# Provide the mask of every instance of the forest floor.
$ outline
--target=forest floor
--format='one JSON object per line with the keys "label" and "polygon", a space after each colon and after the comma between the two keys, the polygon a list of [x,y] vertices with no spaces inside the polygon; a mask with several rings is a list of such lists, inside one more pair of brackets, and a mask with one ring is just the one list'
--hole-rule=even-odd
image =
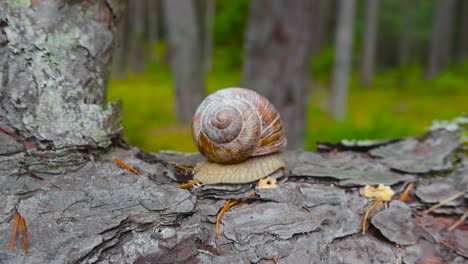
{"label": "forest floor", "polygon": [[[360,86],[357,73],[352,74],[348,104],[348,116],[344,122],[335,122],[328,112],[329,93],[327,89],[331,67],[327,54],[312,61],[311,74],[315,78],[310,84],[306,146],[306,150],[315,150],[317,142],[337,142],[343,139],[368,139],[397,138],[417,135],[426,130],[434,119],[450,119],[468,111],[466,99],[468,95],[468,63],[449,69],[430,81],[423,80],[421,67],[417,65],[390,70],[376,74],[372,86],[368,89]],[[149,151],[168,149],[191,152],[197,150],[191,139],[190,125],[177,124],[173,108],[173,83],[170,68],[163,63],[163,48],[156,47],[156,62],[149,63],[145,71],[137,74],[130,74],[123,79],[112,78],[109,83],[109,101],[121,98],[123,102],[123,125],[126,130],[126,136],[131,144]],[[223,88],[240,86],[241,72],[239,56],[221,48],[214,52],[212,69],[206,76],[207,93]]]}

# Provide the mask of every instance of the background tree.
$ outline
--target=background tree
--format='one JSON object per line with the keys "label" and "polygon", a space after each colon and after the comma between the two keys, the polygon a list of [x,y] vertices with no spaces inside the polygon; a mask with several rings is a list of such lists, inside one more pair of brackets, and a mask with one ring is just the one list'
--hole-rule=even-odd
{"label": "background tree", "polygon": [[403,66],[407,64],[409,60],[410,54],[410,37],[412,25],[413,18],[414,14],[412,13],[413,3],[415,1],[409,0],[403,0],[401,11],[402,21],[401,31],[399,43],[399,66]]}
{"label": "background tree", "polygon": [[215,0],[196,0],[197,18],[200,34],[201,47],[202,51],[201,51],[204,67],[205,72],[209,72],[211,69],[212,56],[213,48],[213,38],[212,33],[213,23],[215,12],[215,7],[216,3]]}
{"label": "background tree", "polygon": [[332,77],[332,82],[331,86],[332,90],[332,113],[336,120],[342,121],[346,117],[349,80],[351,66],[353,35],[353,26],[354,18],[355,0],[340,0],[339,4],[338,17],[335,40],[335,54]]}
{"label": "background tree", "polygon": [[127,52],[128,60],[131,66],[132,72],[137,73],[142,72],[145,67],[145,33],[145,23],[148,16],[146,14],[148,10],[146,7],[146,0],[129,0],[128,17],[127,15],[130,30],[128,39],[129,41],[129,52]]}
{"label": "background tree", "polygon": [[468,25],[468,1],[459,1],[460,9],[459,16],[458,37],[458,50],[457,54],[458,58],[458,62],[464,62],[467,58],[468,60]]}
{"label": "background tree", "polygon": [[163,2],[166,27],[166,34],[170,51],[170,62],[174,78],[175,100],[175,107],[177,120],[181,122],[189,122],[192,118],[192,116],[205,94],[204,73],[200,35],[200,29],[197,20],[195,5],[194,1],[178,0],[165,0]]}
{"label": "background tree", "polygon": [[377,17],[378,13],[379,0],[366,0],[365,23],[365,30],[363,38],[363,55],[361,63],[361,82],[363,86],[369,87],[371,84],[373,78],[374,72],[375,57],[377,29],[378,21]]}
{"label": "background tree", "polygon": [[453,39],[453,29],[452,24],[453,22],[456,0],[438,0],[436,8],[434,10],[432,34],[431,38],[426,74],[426,78],[431,78],[442,70],[446,68],[451,60]]}
{"label": "background tree", "polygon": [[250,3],[248,24],[244,43],[244,59],[242,75],[242,86],[255,90],[270,99],[280,113],[283,121],[290,148],[303,148],[304,140],[306,129],[306,108],[308,100],[308,91],[307,87],[309,74],[310,42],[311,5],[312,1],[306,0],[289,1],[275,0],[258,0]]}
{"label": "background tree", "polygon": [[312,58],[316,56],[320,53],[327,43],[329,38],[327,33],[330,28],[330,22],[332,15],[334,1],[324,0],[312,0],[311,23],[311,54]]}

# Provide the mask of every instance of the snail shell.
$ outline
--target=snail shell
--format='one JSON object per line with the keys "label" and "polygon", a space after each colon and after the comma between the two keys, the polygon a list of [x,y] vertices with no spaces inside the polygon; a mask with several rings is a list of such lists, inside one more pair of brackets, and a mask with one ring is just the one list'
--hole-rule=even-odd
{"label": "snail shell", "polygon": [[199,106],[193,118],[192,126],[193,136],[195,142],[201,154],[205,156],[209,161],[225,164],[231,164],[241,162],[252,156],[259,156],[277,152],[284,148],[287,143],[279,113],[274,107],[266,98],[251,90],[240,88],[226,88],[218,91],[208,96]]}

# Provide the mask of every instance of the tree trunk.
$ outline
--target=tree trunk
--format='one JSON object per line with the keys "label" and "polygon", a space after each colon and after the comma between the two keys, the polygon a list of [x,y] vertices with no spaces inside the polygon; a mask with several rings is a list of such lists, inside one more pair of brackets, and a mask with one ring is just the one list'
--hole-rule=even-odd
{"label": "tree trunk", "polygon": [[145,0],[130,0],[129,3],[129,23],[130,27],[129,42],[129,49],[127,53],[128,58],[127,60],[130,64],[133,73],[139,73],[144,71],[145,67],[145,52],[144,37],[146,13],[145,10]]}
{"label": "tree trunk", "polygon": [[430,79],[447,67],[449,66],[452,47],[453,29],[453,25],[452,25],[456,3],[455,0],[438,0],[433,17],[433,24],[430,48],[429,51],[429,56],[425,77]]}
{"label": "tree trunk", "polygon": [[202,52],[199,27],[196,17],[196,11],[194,1],[178,0],[165,0],[163,3],[165,18],[167,28],[166,32],[170,50],[170,59],[175,86],[175,107],[177,120],[181,122],[189,122],[202,99],[205,93],[203,62],[201,52]]}
{"label": "tree trunk", "polygon": [[128,67],[127,54],[128,54],[130,37],[129,36],[129,29],[130,25],[128,15],[128,9],[124,13],[122,19],[119,21],[116,32],[116,46],[113,52],[112,69],[112,76],[115,78],[122,79],[126,76]]}
{"label": "tree trunk", "polygon": [[413,17],[413,11],[412,13],[413,5],[413,0],[404,0],[402,7],[402,20],[401,33],[399,47],[399,63],[400,67],[407,65],[410,60],[410,47],[411,43],[410,40]]}
{"label": "tree trunk", "polygon": [[335,53],[332,77],[332,112],[335,119],[342,122],[345,119],[347,110],[347,103],[349,80],[352,54],[353,34],[353,27],[355,3],[354,0],[340,0],[336,33],[335,42]]}
{"label": "tree trunk", "polygon": [[158,21],[159,9],[159,0],[146,0],[146,6],[147,10],[146,11],[147,17],[146,21],[147,25],[148,36],[148,40],[151,46],[152,49],[154,45],[159,39],[159,25]]}
{"label": "tree trunk", "polygon": [[379,0],[367,0],[366,3],[365,26],[365,30],[363,40],[363,55],[361,69],[361,82],[363,86],[368,87],[371,85],[374,73],[376,43],[377,27],[378,21],[377,17]]}
{"label": "tree trunk", "polygon": [[121,15],[123,10],[121,1],[114,1],[110,4],[103,0],[87,3],[46,0],[42,1],[32,1],[30,5],[13,4],[10,0],[0,4],[1,31],[4,44],[0,46],[1,59],[0,90],[0,134],[5,133],[16,138],[22,138],[31,144],[23,146],[29,148],[43,147],[49,149],[62,149],[80,147],[108,147],[113,139],[121,133],[119,121],[119,109],[116,104],[106,109],[106,88],[117,20]]}
{"label": "tree trunk", "polygon": [[204,67],[205,74],[211,70],[212,61],[213,43],[213,38],[212,31],[215,12],[215,0],[197,0],[196,5],[198,22],[200,30],[200,40],[202,41],[201,46],[202,50],[201,51]]}
{"label": "tree trunk", "polygon": [[458,53],[457,51],[458,62],[464,63],[463,62],[468,59],[468,5],[468,1],[460,1],[461,10],[460,13],[460,20],[458,36]]}
{"label": "tree trunk", "polygon": [[274,0],[276,1],[260,0],[250,2],[248,23],[244,47],[243,86],[257,91],[268,98],[280,112],[283,121],[289,148],[302,148],[304,144],[304,139],[307,125],[306,112],[308,97],[308,87],[310,44],[311,1],[307,0],[290,1]]}
{"label": "tree trunk", "polygon": [[330,19],[332,7],[332,1],[326,0],[313,0],[312,16],[311,27],[312,32],[311,33],[311,57],[315,57],[321,52],[323,48],[327,43],[327,28]]}

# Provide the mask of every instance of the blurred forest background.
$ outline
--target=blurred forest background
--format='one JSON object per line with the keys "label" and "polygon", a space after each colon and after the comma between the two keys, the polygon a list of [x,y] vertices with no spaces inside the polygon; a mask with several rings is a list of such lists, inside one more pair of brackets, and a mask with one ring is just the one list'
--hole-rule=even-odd
{"label": "blurred forest background", "polygon": [[190,119],[196,107],[205,95],[222,88],[238,86],[255,89],[268,97],[279,109],[287,125],[288,138],[293,148],[302,147],[312,151],[320,141],[335,142],[344,139],[369,139],[392,138],[415,135],[424,131],[434,119],[450,119],[468,110],[468,0],[261,0],[252,1],[242,0],[221,1],[209,0],[130,0],[126,18],[119,28],[120,46],[115,53],[108,93],[109,100],[123,99],[123,125],[130,143],[150,151],[169,149],[184,151],[196,151],[191,136]]}

